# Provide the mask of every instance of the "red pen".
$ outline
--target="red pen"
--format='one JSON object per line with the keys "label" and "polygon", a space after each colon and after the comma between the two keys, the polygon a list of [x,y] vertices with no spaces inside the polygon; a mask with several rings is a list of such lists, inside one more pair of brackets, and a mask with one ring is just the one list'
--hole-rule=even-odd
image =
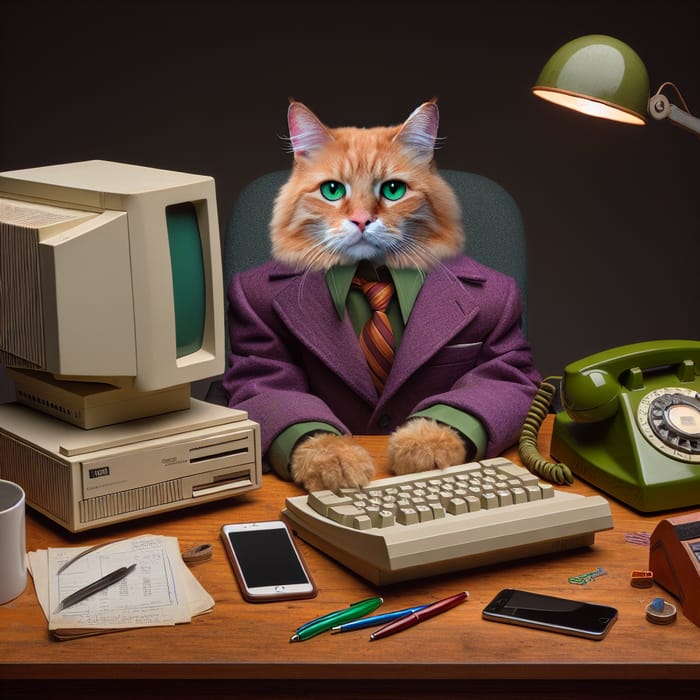
{"label": "red pen", "polygon": [[429,618],[446,611],[467,600],[469,596],[468,592],[461,592],[454,595],[431,604],[424,608],[415,612],[410,613],[400,618],[381,627],[370,635],[370,641],[376,640],[396,633],[409,628]]}

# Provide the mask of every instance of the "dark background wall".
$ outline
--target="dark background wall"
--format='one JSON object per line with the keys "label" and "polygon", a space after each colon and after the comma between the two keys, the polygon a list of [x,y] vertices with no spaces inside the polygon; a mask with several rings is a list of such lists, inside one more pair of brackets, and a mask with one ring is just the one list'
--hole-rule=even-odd
{"label": "dark background wall", "polygon": [[521,207],[527,229],[529,260],[529,334],[538,366],[544,374],[558,373],[568,361],[610,346],[659,338],[700,338],[698,273],[700,140],[679,128],[655,122],[641,129],[601,121],[564,111],[531,96],[529,90],[548,57],[567,40],[589,33],[607,33],[629,43],[644,59],[654,91],[664,80],[676,82],[693,113],[700,114],[700,40],[696,0],[667,0],[663,3],[525,0],[319,1],[105,0],[99,2],[8,0],[0,15],[0,171],[98,157],[211,175],[216,179],[221,227],[238,192],[257,175],[290,165],[282,140],[288,96],[304,101],[330,126],[400,123],[420,102],[437,95],[441,111],[439,166],[482,173],[506,186]]}

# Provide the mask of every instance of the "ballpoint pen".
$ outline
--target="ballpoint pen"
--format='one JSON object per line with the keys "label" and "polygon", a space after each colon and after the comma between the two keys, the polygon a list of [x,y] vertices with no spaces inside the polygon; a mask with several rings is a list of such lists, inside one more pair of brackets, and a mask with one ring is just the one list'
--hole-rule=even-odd
{"label": "ballpoint pen", "polygon": [[304,641],[322,632],[329,630],[333,627],[359,618],[372,612],[383,603],[383,599],[380,597],[366,599],[350,604],[348,608],[332,612],[310,621],[297,629],[290,639],[290,642]]}
{"label": "ballpoint pen", "polygon": [[362,629],[369,627],[383,625],[422,609],[429,606],[425,605],[422,605],[363,618],[348,622],[331,628],[331,634],[347,632]]}
{"label": "ballpoint pen", "polygon": [[83,550],[65,562],[63,564],[56,572],[57,575],[61,573],[75,562],[87,555],[97,550],[108,546],[115,543],[123,541],[124,538],[120,538],[115,540],[104,542],[93,546]]}
{"label": "ballpoint pen", "polygon": [[412,612],[396,620],[385,625],[370,635],[370,640],[376,640],[396,633],[413,626],[431,617],[446,611],[468,599],[468,592],[461,592],[457,594],[436,602],[416,612]]}
{"label": "ballpoint pen", "polygon": [[64,598],[59,604],[54,614],[55,614],[82,601],[96,593],[118,582],[124,578],[136,568],[135,563],[127,567],[122,567],[108,574],[94,582],[78,590]]}

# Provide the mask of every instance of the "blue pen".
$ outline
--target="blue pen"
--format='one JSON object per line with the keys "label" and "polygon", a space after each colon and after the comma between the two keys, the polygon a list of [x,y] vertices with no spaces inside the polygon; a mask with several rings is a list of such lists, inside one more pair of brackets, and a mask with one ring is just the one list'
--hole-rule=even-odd
{"label": "blue pen", "polygon": [[396,611],[363,618],[330,628],[332,634],[352,631],[369,627],[382,625],[418,611],[428,606],[427,604]]}

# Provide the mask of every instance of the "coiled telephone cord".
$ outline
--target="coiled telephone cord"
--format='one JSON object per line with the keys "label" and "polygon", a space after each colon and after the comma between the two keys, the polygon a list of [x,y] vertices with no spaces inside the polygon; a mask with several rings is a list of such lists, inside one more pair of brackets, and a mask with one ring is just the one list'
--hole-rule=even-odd
{"label": "coiled telephone cord", "polygon": [[534,474],[546,480],[559,484],[572,484],[574,480],[573,474],[568,466],[562,463],[555,463],[545,459],[539,451],[537,445],[537,437],[542,424],[548,413],[557,388],[546,379],[541,383],[526,417],[520,436],[518,449],[520,458],[525,466]]}

